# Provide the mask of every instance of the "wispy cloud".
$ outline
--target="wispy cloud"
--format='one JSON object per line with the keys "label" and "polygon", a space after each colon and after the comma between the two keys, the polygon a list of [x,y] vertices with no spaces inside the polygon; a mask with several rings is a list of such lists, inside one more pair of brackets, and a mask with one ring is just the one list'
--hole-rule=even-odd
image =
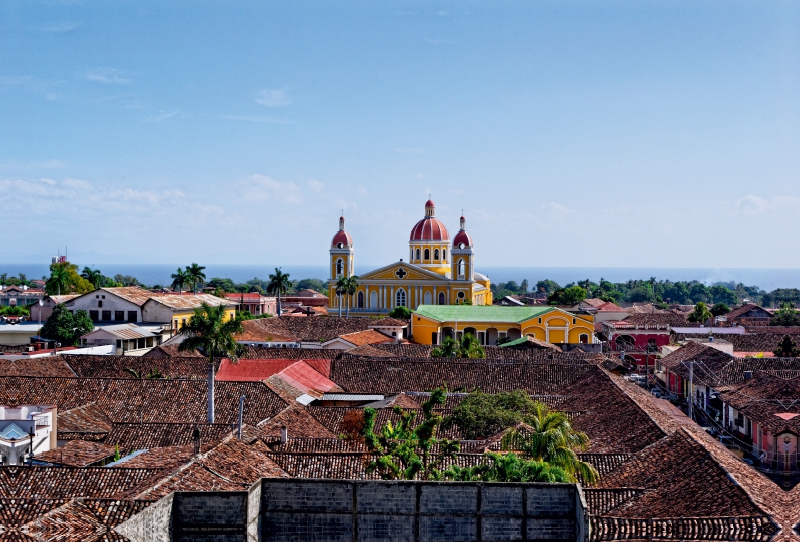
{"label": "wispy cloud", "polygon": [[568,207],[565,205],[551,201],[543,206],[543,208],[552,212],[556,214],[566,215],[570,215],[577,214],[576,210]]}
{"label": "wispy cloud", "polygon": [[289,105],[294,102],[287,94],[284,89],[262,89],[257,94],[255,101],[260,104],[269,107],[280,107]]}
{"label": "wispy cloud", "polygon": [[744,214],[770,213],[782,211],[795,211],[800,210],[800,197],[792,195],[782,195],[769,199],[751,194],[745,196],[736,200],[734,204],[736,212]]}
{"label": "wispy cloud", "polygon": [[81,26],[81,23],[72,21],[64,21],[60,22],[55,22],[42,25],[36,28],[39,30],[44,32],[53,33],[60,33],[69,32]]}
{"label": "wispy cloud", "polygon": [[234,115],[224,115],[223,117],[224,119],[240,121],[253,122],[265,123],[282,124],[289,124],[293,122],[289,120],[263,116]]}
{"label": "wispy cloud", "polygon": [[99,82],[105,84],[126,84],[130,82],[130,79],[123,76],[120,70],[112,68],[103,68],[90,71],[85,76],[88,81]]}
{"label": "wispy cloud", "polygon": [[315,193],[320,194],[323,192],[324,188],[324,184],[318,180],[312,179],[308,181],[308,184]]}
{"label": "wispy cloud", "polygon": [[418,148],[395,148],[396,152],[403,154],[422,154],[424,153],[424,149]]}
{"label": "wispy cloud", "polygon": [[167,120],[176,116],[180,114],[180,110],[175,110],[169,111],[159,110],[157,114],[149,116],[144,119],[144,122],[161,122]]}
{"label": "wispy cloud", "polygon": [[293,182],[281,182],[274,179],[269,176],[261,174],[254,174],[243,182],[243,190],[242,194],[245,200],[250,201],[275,201],[288,204],[299,204],[303,202],[304,198],[302,190]]}

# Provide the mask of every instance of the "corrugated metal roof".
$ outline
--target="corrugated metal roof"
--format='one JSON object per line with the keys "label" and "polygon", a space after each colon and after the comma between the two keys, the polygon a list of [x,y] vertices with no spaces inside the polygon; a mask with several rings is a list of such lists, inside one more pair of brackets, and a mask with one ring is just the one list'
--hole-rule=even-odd
{"label": "corrugated metal roof", "polygon": [[325,393],[320,400],[325,401],[380,401],[386,397],[381,394],[360,394],[338,393]]}
{"label": "corrugated metal roof", "polygon": [[150,328],[144,328],[137,326],[134,324],[118,324],[120,325],[115,325],[99,327],[89,333],[82,336],[82,338],[90,337],[95,334],[104,331],[112,335],[121,339],[134,339],[152,337],[155,335]]}
{"label": "corrugated metal roof", "polygon": [[228,306],[235,306],[237,303],[208,294],[194,294],[180,295],[168,294],[161,296],[155,296],[151,299],[155,302],[162,304],[173,309],[194,309],[199,307],[204,303],[213,306],[223,305]]}
{"label": "corrugated metal roof", "polygon": [[557,309],[550,307],[514,307],[492,306],[450,305],[421,305],[414,314],[426,317],[439,322],[449,322],[456,321],[460,323],[475,322],[514,322],[518,323],[532,319]]}

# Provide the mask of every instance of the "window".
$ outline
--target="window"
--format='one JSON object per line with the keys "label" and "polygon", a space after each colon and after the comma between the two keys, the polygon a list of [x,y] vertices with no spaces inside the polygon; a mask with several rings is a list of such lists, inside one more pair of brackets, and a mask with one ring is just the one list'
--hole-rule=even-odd
{"label": "window", "polygon": [[105,321],[110,321],[111,319],[111,311],[109,310],[103,310],[102,313],[102,320]]}
{"label": "window", "polygon": [[336,271],[337,277],[341,276],[343,273],[343,261],[340,259],[338,259],[336,265]]}
{"label": "window", "polygon": [[90,317],[92,321],[97,321],[99,318],[99,312],[96,310],[90,310],[89,313]]}
{"label": "window", "polygon": [[432,332],[432,340],[431,344],[435,346],[437,345],[438,341],[438,333],[436,332]]}
{"label": "window", "polygon": [[182,318],[181,326],[185,326],[187,322],[186,318]]}
{"label": "window", "polygon": [[125,317],[125,315],[124,311],[115,311],[114,314],[114,320],[117,321],[124,321]]}
{"label": "window", "polygon": [[576,320],[574,317],[572,320],[572,324],[574,325],[576,324]]}
{"label": "window", "polygon": [[457,274],[459,278],[463,277],[464,273],[464,260],[460,258],[457,264]]}
{"label": "window", "polygon": [[404,290],[403,289],[399,289],[396,294],[396,306],[400,307],[401,306],[406,306],[406,294]]}
{"label": "window", "polygon": [[416,260],[420,260],[420,249],[416,249]]}
{"label": "window", "polygon": [[430,250],[426,248],[424,251],[424,260],[430,260]]}
{"label": "window", "polygon": [[444,292],[440,292],[438,295],[438,304],[440,305],[444,305],[446,304],[446,300]]}
{"label": "window", "polygon": [[647,348],[649,352],[654,352],[658,351],[658,347],[656,339],[650,338],[647,343]]}
{"label": "window", "polygon": [[440,254],[438,249],[435,249],[434,252],[434,260],[438,261],[440,258],[439,259]]}
{"label": "window", "polygon": [[445,260],[445,262],[447,258],[447,254],[446,249],[443,249],[442,256],[442,260]]}
{"label": "window", "polygon": [[360,308],[364,308],[364,293],[360,291],[359,293],[358,291],[357,302],[357,307]]}
{"label": "window", "polygon": [[103,302],[104,301],[100,300],[98,302],[98,307],[101,308],[103,307]]}
{"label": "window", "polygon": [[128,319],[127,317],[128,322],[136,322],[137,320],[137,311],[128,311]]}
{"label": "window", "polygon": [[579,337],[579,342],[582,344],[588,344],[588,335],[586,334],[581,334]]}

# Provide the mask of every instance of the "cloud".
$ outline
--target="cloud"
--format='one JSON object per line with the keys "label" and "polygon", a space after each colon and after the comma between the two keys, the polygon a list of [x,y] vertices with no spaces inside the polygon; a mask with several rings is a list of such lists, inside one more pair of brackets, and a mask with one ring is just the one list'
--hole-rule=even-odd
{"label": "cloud", "polygon": [[25,84],[30,80],[30,76],[0,76],[0,85],[16,86]]}
{"label": "cloud", "polygon": [[77,22],[69,21],[64,21],[60,22],[56,22],[50,23],[37,27],[41,31],[51,33],[62,33],[71,31],[81,26],[81,23]]}
{"label": "cloud", "polygon": [[416,148],[395,148],[396,152],[403,154],[422,154],[424,153],[424,149]]}
{"label": "cloud", "polygon": [[324,189],[324,184],[321,182],[314,179],[308,180],[308,184],[315,193],[320,194]]}
{"label": "cloud", "polygon": [[552,212],[558,214],[566,215],[577,214],[577,211],[566,206],[562,204],[551,201],[543,206],[543,208]]}
{"label": "cloud", "polygon": [[104,84],[126,84],[130,82],[130,79],[122,76],[122,72],[120,70],[112,68],[102,68],[97,70],[87,72],[86,79],[90,81],[103,83]]}
{"label": "cloud", "polygon": [[287,204],[301,204],[304,200],[304,196],[300,188],[294,182],[280,182],[268,176],[260,174],[254,174],[244,181],[243,186],[244,190],[242,195],[245,200],[252,201],[274,201]]}
{"label": "cloud", "polygon": [[800,210],[800,197],[789,195],[783,195],[775,197],[771,199],[767,199],[751,194],[745,196],[736,200],[734,204],[737,212],[745,214],[769,213],[792,210],[795,211]]}
{"label": "cloud", "polygon": [[260,104],[269,107],[280,107],[289,105],[294,102],[292,101],[283,89],[262,89],[257,94],[255,101]]}
{"label": "cloud", "polygon": [[180,110],[176,110],[170,111],[159,110],[158,114],[149,116],[144,119],[144,122],[161,122],[169,119],[174,117],[180,113]]}
{"label": "cloud", "polygon": [[231,115],[224,115],[223,118],[228,120],[232,120],[252,122],[266,123],[281,124],[289,124],[293,122],[289,120],[269,117],[261,116],[232,115]]}

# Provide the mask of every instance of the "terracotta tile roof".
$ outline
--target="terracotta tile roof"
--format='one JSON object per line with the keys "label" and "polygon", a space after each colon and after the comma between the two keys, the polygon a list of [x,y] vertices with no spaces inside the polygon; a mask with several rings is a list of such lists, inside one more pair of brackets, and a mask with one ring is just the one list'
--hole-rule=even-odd
{"label": "terracotta tile roof", "polygon": [[[595,355],[578,350],[566,353],[549,349],[547,351],[518,349],[495,346],[485,346],[486,361],[506,361],[510,362],[519,361],[546,363],[580,363]],[[413,344],[394,344],[386,343],[371,345],[376,349],[388,354],[394,359],[419,360],[430,359],[430,352],[434,347],[429,345]],[[357,357],[370,357],[371,350],[366,350],[362,347],[349,350],[341,355],[341,359],[351,359]],[[385,354],[375,357],[386,357]]]}
{"label": "terracotta tile roof", "polygon": [[[62,411],[94,403],[114,422],[158,422],[203,423],[207,420],[207,382],[202,380],[98,379],[74,378],[0,377],[0,404],[11,405],[34,404],[54,404]],[[273,416],[285,408],[286,403],[262,383],[236,382],[218,382],[215,387],[216,405],[216,418],[219,423],[233,423],[237,420],[239,396],[245,395],[244,422],[253,425]]]}
{"label": "terracotta tile roof", "polygon": [[[96,356],[72,355],[64,358],[74,372],[74,375],[58,375],[62,376],[76,376],[90,378],[134,378],[131,374],[125,371],[126,367],[132,369],[138,373],[146,375],[153,369],[157,369],[165,376],[175,379],[207,379],[208,371],[208,360],[204,357],[173,357],[161,359],[154,361],[152,357],[126,356]],[[218,361],[215,366],[219,367]]]}
{"label": "terracotta tile roof", "polygon": [[394,342],[394,339],[378,331],[372,329],[340,335],[339,338],[348,342],[356,346],[361,346],[371,344],[378,344],[390,342]]}
{"label": "terracotta tile roof", "polygon": [[246,346],[244,354],[240,356],[240,359],[292,359],[296,360],[323,359],[332,359],[340,355],[341,351],[330,349],[289,348],[263,348]]}
{"label": "terracotta tile roof", "polygon": [[245,342],[249,341],[258,342],[270,341],[283,342],[295,341],[291,336],[278,334],[269,329],[262,324],[265,319],[255,319],[242,322],[243,329],[242,333],[235,335],[235,339],[240,342]]}
{"label": "terracotta tile roof", "polygon": [[356,441],[337,438],[289,438],[286,443],[277,442],[268,444],[269,448],[275,452],[285,453],[320,454],[357,452],[362,453],[366,453],[370,450],[364,444]]}
{"label": "terracotta tile roof", "polygon": [[219,370],[216,375],[217,381],[262,381],[298,362],[297,360],[291,359],[242,359],[234,364],[227,358],[221,361]]}
{"label": "terracotta tile roof", "polygon": [[741,384],[745,381],[745,371],[765,371],[772,374],[795,373],[800,370],[800,358],[779,358],[772,357],[768,358],[736,358],[718,372],[717,386],[729,386]]}
{"label": "terracotta tile roof", "polygon": [[0,498],[5,499],[23,497],[27,499],[68,499],[76,497],[113,498],[118,494],[136,486],[157,472],[151,469],[117,469],[102,467],[0,467]]}
{"label": "terracotta tile roof", "polygon": [[304,408],[297,404],[294,404],[266,422],[262,423],[259,427],[263,434],[269,436],[280,437],[282,427],[286,427],[289,438],[304,438],[325,439],[336,438],[336,434],[317,420]]}
{"label": "terracotta tile roof", "polygon": [[304,361],[298,361],[275,375],[296,389],[304,393],[314,390],[323,392],[334,391],[342,391],[340,387],[334,382],[319,372],[310,365]]}
{"label": "terracotta tile roof", "polygon": [[325,342],[344,334],[367,330],[373,321],[367,318],[351,318],[331,316],[306,318],[284,317],[278,317],[255,320],[267,332],[283,337],[289,337],[293,340],[308,342]]}
{"label": "terracotta tile roof", "polygon": [[143,355],[142,357],[148,358],[153,357],[199,357],[205,359],[205,356],[196,351],[190,352],[179,350],[179,345],[175,344],[170,344],[168,345],[160,345],[155,347]]}
{"label": "terracotta tile roof", "polygon": [[115,446],[104,444],[95,441],[73,440],[68,442],[63,446],[41,453],[35,456],[36,461],[75,467],[86,467],[113,457],[115,453]]}
{"label": "terracotta tile roof", "polygon": [[90,403],[68,410],[59,410],[57,421],[58,440],[80,439],[85,440],[103,440],[112,427],[112,423],[102,408],[95,403]]}
{"label": "terracotta tile roof", "polygon": [[111,445],[118,445],[124,450],[193,445],[193,432],[195,428],[200,429],[201,443],[206,444],[219,442],[232,433],[235,429],[235,425],[231,423],[217,423],[213,424],[197,423],[115,423],[105,439],[105,443]]}
{"label": "terracotta tile roof", "polygon": [[[194,457],[194,445],[154,447],[125,461],[118,466],[110,467],[113,468],[139,468],[165,470],[174,470],[187,463]],[[208,443],[201,445],[201,452],[206,452],[212,447]]]}
{"label": "terracotta tile roof", "polygon": [[[731,406],[774,434],[779,434],[787,430],[796,434],[800,432],[800,405],[797,400],[800,395],[800,372],[796,371],[783,371],[777,374],[767,371],[755,371],[751,379],[742,381],[739,385],[724,390],[719,394],[722,401]],[[790,414],[785,417],[781,414]]]}
{"label": "terracotta tile roof", "polygon": [[348,359],[353,359],[358,357],[375,358],[392,358],[396,357],[395,354],[389,352],[371,345],[365,345],[363,346],[357,347],[347,351],[347,355]]}
{"label": "terracotta tile roof", "polygon": [[[99,289],[135,304],[141,307],[148,300],[155,297],[165,297],[171,294],[158,293],[138,287],[129,286],[131,287],[119,287],[103,288]],[[94,294],[94,292],[83,294],[87,296]]]}
{"label": "terracotta tile roof", "polygon": [[406,327],[410,326],[410,320],[404,320],[388,317],[375,319],[370,321],[369,327]]}
{"label": "terracotta tile roof", "polygon": [[741,318],[756,318],[763,321],[770,319],[772,315],[762,307],[756,304],[749,303],[733,309],[725,315],[723,315],[728,321],[737,320]]}
{"label": "terracotta tile roof", "polygon": [[[62,356],[48,356],[46,357],[14,360],[0,359],[0,375],[5,376],[76,376]],[[0,350],[8,350],[1,347]]]}
{"label": "terracotta tile roof", "polygon": [[695,362],[695,375],[700,381],[711,383],[714,379],[714,375],[735,358],[715,348],[696,342],[688,342],[674,352],[660,359],[659,363],[671,372],[688,378],[689,371],[688,362]]}
{"label": "terracotta tile roof", "polygon": [[203,303],[213,306],[225,305],[226,306],[236,306],[234,302],[208,294],[201,293],[195,294],[176,295],[169,294],[165,295],[153,296],[151,300],[153,303],[160,304],[175,310],[191,310],[201,307]]}
{"label": "terracotta tile roof", "polygon": [[685,326],[688,322],[686,314],[681,312],[663,312],[665,313],[645,314],[632,314],[622,320],[623,323],[630,324],[637,326],[652,326],[656,325],[679,326]]}

